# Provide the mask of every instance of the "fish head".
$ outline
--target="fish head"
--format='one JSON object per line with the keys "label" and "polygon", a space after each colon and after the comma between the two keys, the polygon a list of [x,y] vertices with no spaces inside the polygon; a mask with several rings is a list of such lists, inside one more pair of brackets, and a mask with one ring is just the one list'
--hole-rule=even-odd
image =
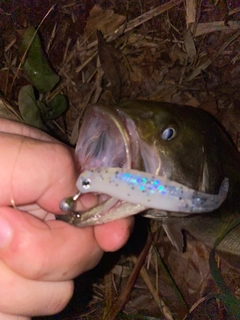
{"label": "fish head", "polygon": [[85,114],[76,148],[76,154],[82,171],[92,168],[101,167],[123,167],[141,170],[165,177],[194,189],[210,193],[217,192],[224,176],[219,156],[221,152],[221,143],[218,132],[219,128],[210,115],[201,110],[188,106],[181,106],[170,103],[147,101],[127,101],[119,104],[115,107],[97,106],[91,106]]}
{"label": "fish head", "polygon": [[[85,113],[76,148],[76,155],[82,171],[102,167],[106,168],[113,167],[129,169],[135,169],[166,178],[168,182],[173,181],[200,192],[217,193],[224,177],[221,161],[219,161],[221,148],[219,129],[210,115],[201,110],[188,106],[181,106],[170,103],[147,101],[127,101],[114,106],[92,105]],[[95,217],[102,217],[102,213],[96,212],[88,214],[90,219],[94,216],[94,224],[113,220],[143,211],[144,208],[124,204],[124,212],[121,212],[122,201],[118,201],[118,215],[112,209],[107,220],[99,219]],[[100,202],[108,199],[103,187],[100,196]],[[185,213],[180,210],[180,216],[190,215]],[[78,180],[77,185],[82,181],[81,175]],[[100,211],[105,211],[102,205]],[[162,212],[160,207],[160,217]],[[88,215],[83,215],[87,219]],[[175,211],[179,211],[177,207]]]}

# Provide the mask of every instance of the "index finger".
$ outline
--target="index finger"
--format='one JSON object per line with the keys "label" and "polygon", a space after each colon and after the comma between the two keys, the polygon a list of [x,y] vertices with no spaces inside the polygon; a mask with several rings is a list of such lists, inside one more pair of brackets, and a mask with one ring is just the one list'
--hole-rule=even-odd
{"label": "index finger", "polygon": [[46,133],[36,128],[30,126],[26,124],[2,118],[0,118],[0,132],[16,134],[23,136],[30,137],[38,140],[47,141],[57,142],[57,140]]}
{"label": "index finger", "polygon": [[60,213],[59,202],[65,197],[72,195],[76,192],[76,188],[75,184],[77,177],[77,172],[74,161],[74,151],[60,143],[51,141],[42,141],[20,135],[5,133],[0,133],[0,148],[2,151],[2,155],[0,158],[0,186],[1,190],[0,199],[0,205],[11,205],[13,201],[17,205],[24,205],[33,203],[37,203],[46,210],[55,213]]}

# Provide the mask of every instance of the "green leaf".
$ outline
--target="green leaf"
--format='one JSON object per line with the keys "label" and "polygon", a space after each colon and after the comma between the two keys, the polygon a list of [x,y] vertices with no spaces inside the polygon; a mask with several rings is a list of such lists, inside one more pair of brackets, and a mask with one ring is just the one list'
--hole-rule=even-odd
{"label": "green leaf", "polygon": [[240,318],[240,302],[236,297],[231,294],[214,294],[209,296],[208,300],[213,299],[219,299],[224,305],[230,315],[232,320],[239,320]]}
{"label": "green leaf", "polygon": [[210,253],[209,258],[209,264],[211,273],[214,279],[220,290],[224,293],[228,294],[230,291],[228,287],[226,285],[224,281],[220,271],[217,266],[215,259],[215,251],[217,247],[224,238],[229,232],[240,224],[240,217],[231,222],[227,225],[225,230],[218,238],[215,242],[214,246]]}
{"label": "green leaf", "polygon": [[240,218],[239,218],[229,223],[229,224],[226,228],[225,232],[216,240],[214,247],[211,251],[209,257],[209,264],[211,273],[215,281],[222,293],[223,294],[213,295],[212,294],[211,298],[216,298],[221,300],[224,304],[229,313],[233,318],[234,319],[240,319],[240,302],[231,292],[230,288],[227,287],[222,276],[220,271],[217,266],[215,259],[215,250],[216,248],[228,233],[234,228],[240,224]]}
{"label": "green leaf", "polygon": [[41,92],[47,92],[52,90],[56,85],[59,82],[60,78],[52,69],[42,49],[41,43],[39,37],[36,33],[35,29],[33,27],[29,27],[24,33],[21,45],[21,49],[23,53],[27,51],[27,55],[25,60],[23,64],[23,68],[29,80],[36,89]]}
{"label": "green leaf", "polygon": [[48,110],[46,104],[40,100],[37,100],[37,105],[39,109],[40,110],[42,115],[44,115],[47,111]]}
{"label": "green leaf", "polygon": [[45,117],[47,120],[56,119],[66,111],[68,107],[68,101],[65,95],[59,94],[58,94],[50,101],[48,105],[49,109]]}
{"label": "green leaf", "polygon": [[41,113],[38,107],[37,102],[32,85],[27,85],[23,87],[22,87],[19,93],[18,100],[18,104],[21,115],[24,121],[28,124],[41,129],[44,129],[45,127],[42,121]]}

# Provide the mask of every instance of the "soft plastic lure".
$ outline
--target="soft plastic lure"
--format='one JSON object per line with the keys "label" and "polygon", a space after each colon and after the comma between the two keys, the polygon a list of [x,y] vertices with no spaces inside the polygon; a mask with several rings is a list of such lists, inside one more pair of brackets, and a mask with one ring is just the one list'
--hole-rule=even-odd
{"label": "soft plastic lure", "polygon": [[209,212],[218,208],[226,198],[229,186],[229,181],[226,177],[222,183],[218,194],[209,194],[197,191],[187,187],[181,184],[160,176],[155,176],[150,173],[129,169],[119,168],[96,168],[98,169],[89,170],[81,173],[77,181],[77,187],[81,193],[96,192],[103,193],[120,200],[134,204],[138,204],[148,208],[152,208],[169,211],[194,213]]}

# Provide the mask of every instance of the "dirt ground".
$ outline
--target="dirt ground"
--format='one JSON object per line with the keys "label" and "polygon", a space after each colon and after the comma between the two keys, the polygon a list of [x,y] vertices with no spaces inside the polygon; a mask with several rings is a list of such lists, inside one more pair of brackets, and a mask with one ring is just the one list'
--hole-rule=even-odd
{"label": "dirt ground", "polygon": [[[27,123],[45,130],[70,145],[75,145],[82,115],[87,106],[94,103],[113,104],[126,99],[146,99],[185,104],[204,109],[214,115],[225,127],[236,146],[240,151],[240,11],[239,0],[140,0],[104,1],[86,0],[76,1],[66,0],[58,1],[1,0],[0,5],[0,116]],[[209,250],[202,244],[189,237],[186,253],[178,253],[161,230],[160,225],[153,224],[154,246],[147,238],[146,220],[139,218],[136,223],[135,231],[127,245],[117,253],[107,254],[97,268],[76,280],[76,292],[71,302],[61,314],[50,317],[36,318],[40,320],[59,319],[63,320],[78,319],[220,319],[231,319],[222,302],[215,299],[208,299],[209,294],[219,293],[219,289],[211,276],[208,259]],[[26,117],[21,105],[20,94],[23,87],[32,83],[23,64],[26,57],[22,44],[26,29],[31,26],[37,29],[44,52],[40,57],[46,56],[56,74],[61,78],[55,86],[49,86],[45,91],[35,90],[35,113]],[[239,272],[231,268],[223,261],[219,260],[219,265],[223,276],[235,297],[240,298],[240,277]],[[59,94],[67,97],[68,105],[63,104],[60,109],[50,103]]]}

